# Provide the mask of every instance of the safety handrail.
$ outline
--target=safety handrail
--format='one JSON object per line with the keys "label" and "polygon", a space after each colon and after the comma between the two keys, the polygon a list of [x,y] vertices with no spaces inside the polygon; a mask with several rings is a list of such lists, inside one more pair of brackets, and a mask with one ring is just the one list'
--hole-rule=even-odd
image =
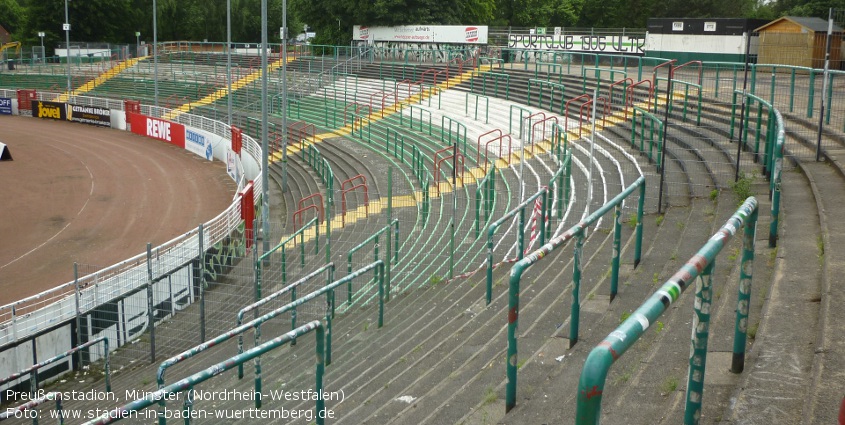
{"label": "safety handrail", "polygon": [[[301,209],[305,207],[305,202],[310,200],[312,205],[316,205],[320,213],[319,217],[321,222],[325,221],[324,201],[321,193],[317,192],[302,198],[298,202],[298,208]],[[314,202],[315,199],[319,200],[319,202]]]}
{"label": "safety handrail", "polygon": [[354,116],[362,105],[363,104],[361,104],[357,102],[352,102],[344,106],[344,126],[348,125],[347,124],[347,117],[349,112],[349,108],[354,107],[354,108],[351,113],[353,114],[353,123],[355,118]]}
{"label": "safety handrail", "polygon": [[531,146],[531,151],[533,155],[535,142],[534,138],[535,129],[538,125],[542,124],[541,137],[540,141],[546,140],[546,124],[548,123],[551,125],[558,125],[559,121],[557,116],[550,116],[543,119],[532,124],[530,133],[529,142]]}
{"label": "safety handrail", "polygon": [[460,122],[445,115],[441,116],[441,131],[440,140],[442,145],[449,146],[456,144],[459,152],[467,153],[467,129],[465,125]]}
{"label": "safety handrail", "polygon": [[583,367],[578,387],[576,411],[576,424],[599,424],[604,385],[609,369],[644,333],[680,296],[687,287],[696,282],[695,312],[692,325],[693,329],[685,411],[685,424],[697,423],[696,417],[700,416],[705,370],[710,309],[712,297],[711,283],[716,257],[734,234],[744,227],[743,250],[735,331],[733,373],[739,373],[744,362],[745,340],[747,329],[747,318],[750,295],[754,254],[754,244],[758,205],[755,197],[749,197],[723,226],[657,291],[590,352]]}
{"label": "safety handrail", "polygon": [[590,70],[595,72],[596,86],[600,87],[602,82],[601,73],[610,73],[610,81],[615,81],[615,74],[622,74],[624,78],[628,78],[627,76],[628,72],[624,70],[612,69],[613,68],[591,67],[582,67],[581,73],[582,85],[582,94],[587,94],[587,71]]}
{"label": "safety handrail", "polygon": [[589,94],[582,94],[571,99],[567,101],[565,105],[564,120],[565,123],[564,126],[567,131],[569,131],[568,121],[569,115],[569,105],[577,101],[581,101],[582,103],[579,110],[579,124],[578,131],[579,139],[582,135],[583,117],[582,113],[584,104],[592,101],[592,96]]}
{"label": "safety handrail", "polygon": [[570,349],[577,343],[578,336],[580,309],[581,251],[586,229],[614,207],[614,228],[613,253],[611,277],[611,301],[613,300],[617,289],[619,261],[621,242],[621,212],[623,201],[637,189],[639,189],[639,196],[637,214],[636,239],[634,257],[634,267],[638,266],[641,256],[642,232],[642,223],[645,195],[645,179],[642,175],[622,192],[582,221],[520,260],[512,267],[509,282],[508,335],[506,401],[506,412],[511,410],[516,404],[517,383],[517,336],[520,284],[522,276],[528,269],[556,249],[563,246],[572,239],[576,240],[573,259],[573,274],[572,307],[570,319]]}
{"label": "safety handrail", "polygon": [[346,196],[348,192],[358,189],[363,189],[364,199],[365,216],[368,217],[369,205],[368,191],[368,187],[366,183],[359,183],[347,189],[341,190],[342,204],[341,208],[342,216],[342,227],[345,227],[345,221],[347,209]]}
{"label": "safety handrail", "polygon": [[698,60],[693,60],[674,67],[673,72],[677,72],[680,69],[689,66],[698,65],[698,80],[697,84],[700,86],[702,83],[703,65],[702,61]]}
{"label": "safety handrail", "polygon": [[654,93],[652,84],[652,80],[645,80],[641,80],[632,84],[632,85],[627,87],[625,94],[625,119],[629,118],[628,117],[628,108],[634,106],[634,89],[642,85],[648,84],[647,103],[647,110],[651,111],[651,106],[652,100]]}
{"label": "safety handrail", "polygon": [[[487,173],[490,162],[488,158],[489,150],[489,144],[499,141],[499,150],[498,159],[505,159],[506,164],[510,165],[510,158],[512,154],[512,140],[510,134],[503,134],[502,129],[495,129],[479,135],[477,142],[477,157],[476,164],[479,165],[483,164],[483,169],[485,173]],[[482,138],[489,135],[496,133],[498,136],[486,142],[484,146],[484,161],[482,164],[481,157],[482,148],[481,146]],[[506,138],[508,141],[507,157],[502,155],[502,143]]]}
{"label": "safety handrail", "polygon": [[[440,194],[440,188],[439,179],[441,168],[441,164],[446,161],[454,158],[457,165],[453,171],[455,179],[459,179],[463,180],[463,175],[466,170],[464,154],[458,153],[456,158],[454,153],[447,156],[436,160],[434,166],[434,183],[437,189],[437,193]],[[436,158],[440,152],[447,151],[453,152],[453,148],[445,148],[435,153]]]}
{"label": "safety handrail", "polygon": [[[325,365],[325,340],[326,332],[323,325],[318,319],[300,327],[295,330],[268,341],[245,352],[237,355],[169,385],[147,395],[143,398],[133,401],[104,413],[98,417],[85,423],[85,425],[104,425],[131,417],[130,412],[142,410],[155,404],[164,402],[170,394],[178,393],[186,390],[190,393],[195,385],[201,383],[250,360],[255,359],[264,354],[289,342],[298,336],[315,331],[316,347],[316,386],[315,391],[322,393],[323,376]],[[317,397],[316,404],[316,420],[319,425],[324,424],[325,412],[324,401],[322,397]],[[184,401],[192,403],[192,393]],[[161,415],[159,424],[166,421]],[[256,397],[256,404],[260,404],[260,397]],[[256,374],[260,375],[260,370],[256,370]]]}

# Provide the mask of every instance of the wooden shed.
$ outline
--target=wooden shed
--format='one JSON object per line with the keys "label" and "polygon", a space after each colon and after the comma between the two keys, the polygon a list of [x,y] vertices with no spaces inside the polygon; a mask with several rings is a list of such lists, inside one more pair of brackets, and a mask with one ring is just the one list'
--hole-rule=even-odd
{"label": "wooden shed", "polygon": [[[754,30],[759,34],[759,45],[757,63],[764,64],[779,64],[818,68],[824,68],[824,63],[827,39],[828,21],[814,17],[800,17],[786,16],[775,20]],[[842,31],[841,27],[834,25],[831,43],[831,69],[838,69],[841,57]]]}

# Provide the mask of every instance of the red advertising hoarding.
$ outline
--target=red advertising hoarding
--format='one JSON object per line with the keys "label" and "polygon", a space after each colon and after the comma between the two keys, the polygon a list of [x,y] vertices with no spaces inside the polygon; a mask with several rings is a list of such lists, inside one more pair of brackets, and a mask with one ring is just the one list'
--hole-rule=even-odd
{"label": "red advertising hoarding", "polygon": [[185,127],[181,124],[146,116],[141,114],[127,113],[128,119],[133,133],[171,143],[184,149],[185,147]]}

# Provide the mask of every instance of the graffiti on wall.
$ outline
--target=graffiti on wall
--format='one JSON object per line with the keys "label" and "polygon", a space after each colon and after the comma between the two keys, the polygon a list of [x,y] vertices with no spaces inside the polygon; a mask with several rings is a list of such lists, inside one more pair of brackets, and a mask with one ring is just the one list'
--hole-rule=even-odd
{"label": "graffiti on wall", "polygon": [[421,63],[447,63],[457,57],[459,57],[465,60],[471,57],[478,57],[480,46],[466,46],[442,43],[411,43],[378,41],[371,44],[364,42],[359,42],[359,47],[368,47],[372,49],[374,59],[379,60],[402,61]]}
{"label": "graffiti on wall", "polygon": [[220,277],[224,275],[242,259],[246,254],[245,231],[245,225],[243,221],[231,234],[207,249],[204,258],[204,267],[203,274],[206,282],[217,282]]}
{"label": "graffiti on wall", "polygon": [[509,35],[508,47],[514,49],[546,50],[578,52],[601,53],[624,54],[641,56],[645,54],[645,37],[638,35],[623,36],[619,35]]}

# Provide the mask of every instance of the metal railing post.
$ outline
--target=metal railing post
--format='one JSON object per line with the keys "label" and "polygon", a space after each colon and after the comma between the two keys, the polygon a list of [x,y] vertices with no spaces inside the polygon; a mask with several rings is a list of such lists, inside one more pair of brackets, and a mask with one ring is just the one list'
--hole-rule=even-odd
{"label": "metal railing post", "polygon": [[709,333],[710,314],[712,301],[712,289],[713,271],[715,264],[715,258],[702,271],[696,282],[696,288],[691,340],[684,421],[685,425],[694,425],[699,423],[704,387],[704,381]]}
{"label": "metal railing post", "polygon": [[755,210],[751,215],[744,231],[743,244],[743,250],[740,268],[740,276],[737,301],[735,328],[731,369],[731,373],[741,373],[744,368],[747,334],[749,310],[751,300],[752,278],[753,269],[756,227],[758,212]]}

